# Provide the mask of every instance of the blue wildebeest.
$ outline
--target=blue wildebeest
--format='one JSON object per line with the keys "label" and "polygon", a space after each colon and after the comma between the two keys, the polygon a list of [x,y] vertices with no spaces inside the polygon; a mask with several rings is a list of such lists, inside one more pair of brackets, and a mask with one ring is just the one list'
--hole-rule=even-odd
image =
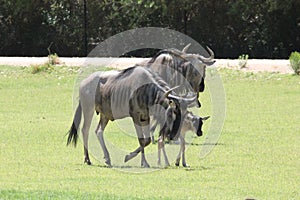
{"label": "blue wildebeest", "polygon": [[202,129],[203,121],[204,121],[210,118],[210,116],[202,117],[197,116],[195,115],[191,112],[187,111],[183,117],[183,122],[179,137],[180,139],[180,150],[177,157],[175,164],[177,166],[179,166],[179,164],[182,154],[182,165],[185,167],[189,166],[186,164],[185,155],[185,136],[186,132],[190,131],[195,132],[198,137],[202,136],[203,134]]}
{"label": "blue wildebeest", "polygon": [[[203,92],[205,88],[205,83],[204,83],[206,67],[214,64],[214,53],[211,49],[207,47],[210,55],[208,58],[198,54],[194,54],[186,53],[191,44],[189,44],[181,50],[175,49],[164,49],[160,51],[153,57],[148,61],[143,63],[143,65],[149,68],[153,71],[157,73],[172,87],[179,85],[183,86],[174,91],[179,95],[186,95],[188,92],[197,93],[197,100],[199,96],[199,92]],[[198,99],[197,104],[199,108],[201,105]]]}
{"label": "blue wildebeest", "polygon": [[[185,168],[186,167],[188,166],[185,159],[185,144],[186,144],[185,140],[185,136],[186,132],[190,131],[195,132],[198,137],[202,136],[203,135],[202,130],[203,121],[208,120],[209,116],[203,118],[195,115],[191,112],[190,111],[186,111],[182,116],[183,120],[182,123],[179,137],[180,141],[180,148],[175,164],[177,166],[179,166],[180,160],[182,155],[182,164]],[[164,148],[164,135],[160,135],[158,139],[158,165],[161,165],[161,150],[162,150],[164,157],[166,167],[170,165],[166,154]],[[157,123],[151,127],[151,132],[155,130]]]}
{"label": "blue wildebeest", "polygon": [[[196,96],[190,99],[179,97],[172,93],[172,89],[158,76],[147,69],[143,67],[136,66],[127,69],[118,71],[96,72],[92,74],[87,78],[81,82],[79,94],[79,104],[76,110],[72,126],[69,132],[67,144],[69,144],[73,141],[75,145],[78,137],[78,130],[82,113],[84,117],[84,122],[82,130],[83,135],[85,162],[91,164],[88,151],[88,135],[94,110],[100,114],[100,120],[97,128],[96,133],[104,154],[105,163],[110,166],[111,164],[109,153],[104,142],[103,133],[108,121],[112,121],[128,117],[132,118],[140,146],[134,151],[125,157],[125,162],[131,159],[141,152],[141,166],[146,167],[150,167],[145,157],[144,148],[151,142],[149,124],[151,114],[158,119],[165,115],[165,120],[159,120],[162,135],[167,135],[171,139],[175,137],[179,129],[181,120],[181,115],[180,104],[188,104],[195,101]],[[154,106],[159,105],[160,111]]]}
{"label": "blue wildebeest", "polygon": [[[188,106],[196,106],[201,107],[201,103],[198,99],[199,95],[199,92],[203,92],[205,88],[205,84],[204,80],[205,78],[206,66],[211,66],[214,62],[214,53],[211,49],[207,47],[210,55],[208,58],[198,54],[194,54],[186,53],[191,44],[189,44],[181,50],[175,49],[164,49],[160,51],[153,57],[148,61],[141,64],[147,67],[158,74],[172,87],[179,85],[182,87],[177,88],[176,93],[181,96],[186,96],[187,93],[197,93],[197,100],[196,104],[191,104]],[[151,139],[154,144],[154,137],[155,136],[151,135]]]}
{"label": "blue wildebeest", "polygon": [[[175,90],[177,94],[185,96],[188,92],[197,93],[197,99],[196,106],[201,107],[201,104],[198,99],[199,95],[199,92],[203,92],[205,88],[205,84],[204,80],[205,78],[206,66],[214,65],[214,52],[207,46],[210,56],[207,58],[198,54],[194,54],[186,53],[191,44],[189,44],[181,50],[175,49],[164,49],[160,51],[151,59],[143,64],[145,66],[149,68],[153,71],[157,73],[171,86],[181,85],[181,87]],[[201,124],[200,129],[201,131],[202,124],[202,120],[206,120],[208,118],[202,118],[196,116],[189,112],[184,119],[181,131],[180,139],[181,141],[181,147],[175,164],[179,164],[181,152],[183,157],[182,162],[183,166],[186,166],[185,157],[185,143],[184,136],[186,131],[186,127],[192,123],[196,123]],[[160,166],[160,151],[162,149],[165,160],[165,164],[169,165],[166,153],[164,149],[164,136],[160,135],[158,141],[158,163]],[[151,127],[151,139],[154,144],[154,137],[153,133],[157,125],[155,117],[153,118],[154,123]],[[193,130],[191,126],[187,129],[195,132],[199,130]],[[191,120],[195,120],[194,122]]]}
{"label": "blue wildebeest", "polygon": [[[179,137],[180,141],[180,149],[176,159],[175,165],[178,166],[182,155],[182,166],[187,167],[189,167],[188,166],[185,159],[185,136],[186,132],[190,131],[195,132],[198,137],[202,136],[203,135],[202,130],[203,121],[207,120],[210,116],[204,117],[200,117],[195,115],[191,112],[188,111],[183,117],[183,122]],[[166,155],[164,155],[166,161]],[[167,161],[166,164],[168,164]],[[160,162],[160,157],[159,160]]]}

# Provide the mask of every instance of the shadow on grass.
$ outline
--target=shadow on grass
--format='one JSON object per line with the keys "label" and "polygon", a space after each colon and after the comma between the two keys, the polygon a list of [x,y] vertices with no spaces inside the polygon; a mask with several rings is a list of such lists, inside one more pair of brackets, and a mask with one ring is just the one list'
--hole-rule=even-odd
{"label": "shadow on grass", "polygon": [[187,145],[196,146],[226,146],[226,144],[224,143],[201,143],[203,144],[195,143],[186,143]]}
{"label": "shadow on grass", "polygon": [[203,166],[190,166],[186,167],[180,166],[176,166],[173,162],[171,165],[166,167],[150,166],[150,168],[144,168],[140,166],[136,166],[120,165],[116,165],[108,166],[104,164],[94,164],[90,165],[82,164],[76,164],[76,166],[83,166],[102,169],[112,169],[117,170],[121,172],[132,173],[145,173],[154,172],[160,170],[176,170],[193,171],[202,171],[211,170],[214,168]]}
{"label": "shadow on grass", "polygon": [[[186,145],[199,146],[220,146],[218,145],[222,146],[224,146],[227,144],[223,143],[200,143],[186,142]],[[180,142],[172,142],[166,141],[165,144],[176,145],[180,145]],[[155,142],[151,144],[157,144],[157,140],[155,141],[153,141]]]}

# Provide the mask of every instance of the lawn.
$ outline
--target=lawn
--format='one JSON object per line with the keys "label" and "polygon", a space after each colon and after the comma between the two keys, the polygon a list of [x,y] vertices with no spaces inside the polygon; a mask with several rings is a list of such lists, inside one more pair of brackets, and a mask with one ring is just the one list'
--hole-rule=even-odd
{"label": "lawn", "polygon": [[[216,72],[221,76],[226,96],[226,118],[218,143],[208,155],[202,158],[199,156],[201,149],[205,148],[205,137],[195,138],[192,133],[188,134],[190,144],[187,148],[186,157],[191,168],[175,167],[173,162],[170,168],[158,168],[156,164],[156,144],[146,148],[146,155],[152,168],[148,171],[139,167],[140,155],[125,164],[123,163],[124,155],[137,147],[138,143],[134,135],[126,134],[131,131],[132,124],[129,120],[111,122],[107,128],[104,137],[111,143],[113,169],[105,167],[101,150],[92,130],[90,135],[92,166],[83,165],[83,148],[80,141],[76,148],[66,146],[66,134],[71,124],[73,116],[73,91],[79,68],[58,67],[32,75],[32,69],[19,67],[0,66],[0,167],[0,199],[190,199],[299,199],[300,171],[300,76],[269,73],[261,73],[255,74],[223,69],[210,71],[208,77],[214,77]],[[203,107],[195,112],[204,116],[212,114],[210,87],[200,97]],[[170,161],[177,153],[179,145],[167,145]],[[209,132],[213,117],[203,126],[204,134]]]}

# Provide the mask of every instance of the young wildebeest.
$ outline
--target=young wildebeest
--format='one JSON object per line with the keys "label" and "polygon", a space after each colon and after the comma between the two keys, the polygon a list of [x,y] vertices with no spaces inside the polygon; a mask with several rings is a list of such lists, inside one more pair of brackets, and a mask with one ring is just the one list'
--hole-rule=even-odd
{"label": "young wildebeest", "polygon": [[[180,136],[179,134],[180,144],[180,149],[176,160],[175,165],[178,166],[182,155],[182,165],[185,167],[189,166],[186,164],[185,155],[185,136],[186,132],[190,131],[195,132],[198,137],[202,136],[203,135],[202,130],[203,121],[208,120],[209,116],[203,118],[195,115],[191,112],[190,111],[186,111],[182,116],[183,116],[183,120],[181,125]],[[164,147],[164,138],[168,137],[162,134],[161,136],[161,132],[160,132],[158,140],[158,165],[161,165],[161,150],[163,153],[166,167],[170,165]],[[151,131],[152,135],[155,130],[158,123],[155,123],[151,128],[150,133]],[[154,138],[151,139],[154,140]]]}
{"label": "young wildebeest", "polygon": [[186,167],[188,166],[185,159],[185,136],[186,132],[190,131],[195,132],[198,137],[202,136],[203,135],[202,130],[203,121],[207,120],[210,116],[202,117],[197,116],[190,112],[188,110],[184,117],[182,127],[181,129],[179,139],[180,137],[180,150],[177,156],[177,158],[175,164],[177,166],[179,166],[179,164],[182,154],[182,164],[185,168]]}
{"label": "young wildebeest", "polygon": [[[94,110],[100,114],[100,120],[96,130],[96,134],[101,145],[104,155],[105,163],[110,166],[111,162],[109,154],[104,141],[103,134],[105,128],[109,120],[112,121],[128,117],[132,118],[140,146],[134,151],[125,157],[125,162],[131,159],[141,152],[141,167],[149,167],[144,154],[144,149],[150,142],[150,127],[149,129],[150,114],[157,118],[161,117],[162,111],[166,119],[158,121],[162,127],[161,134],[166,135],[173,139],[177,133],[180,126],[181,117],[180,104],[188,104],[196,99],[196,97],[188,99],[179,97],[174,94],[171,94],[172,90],[160,77],[145,68],[136,66],[124,70],[116,71],[98,72],[94,73],[84,80],[82,82],[80,86],[79,102],[69,134],[67,144],[72,142],[76,143],[78,136],[77,130],[79,127],[82,112],[84,117],[84,122],[82,130],[83,135],[85,162],[91,165],[88,152],[88,138],[89,130]],[[160,113],[154,108],[157,104],[160,109]]]}

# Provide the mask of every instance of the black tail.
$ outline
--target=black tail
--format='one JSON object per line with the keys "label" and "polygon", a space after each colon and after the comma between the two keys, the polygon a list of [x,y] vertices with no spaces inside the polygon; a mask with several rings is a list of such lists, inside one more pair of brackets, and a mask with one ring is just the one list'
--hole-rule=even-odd
{"label": "black tail", "polygon": [[68,133],[67,145],[69,145],[72,141],[75,147],[76,146],[78,138],[78,130],[80,123],[82,114],[82,110],[80,102],[79,103],[79,104],[76,110],[73,122],[71,127]]}

